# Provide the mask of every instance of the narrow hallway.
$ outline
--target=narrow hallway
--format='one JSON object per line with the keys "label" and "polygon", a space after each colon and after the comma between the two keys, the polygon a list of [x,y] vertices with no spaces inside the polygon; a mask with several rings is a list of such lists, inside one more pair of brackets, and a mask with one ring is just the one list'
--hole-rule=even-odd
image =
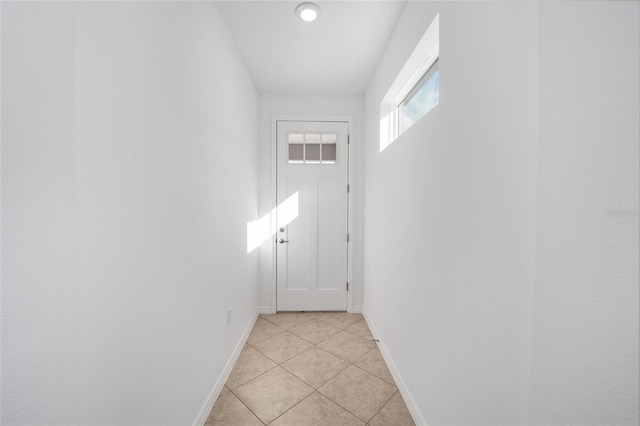
{"label": "narrow hallway", "polygon": [[232,371],[205,424],[210,425],[365,425],[414,425],[410,414],[362,315],[339,312],[289,312],[259,316]]}
{"label": "narrow hallway", "polygon": [[640,426],[640,0],[540,0],[506,1],[363,0],[35,1],[0,0],[0,425],[110,426],[405,425]]}

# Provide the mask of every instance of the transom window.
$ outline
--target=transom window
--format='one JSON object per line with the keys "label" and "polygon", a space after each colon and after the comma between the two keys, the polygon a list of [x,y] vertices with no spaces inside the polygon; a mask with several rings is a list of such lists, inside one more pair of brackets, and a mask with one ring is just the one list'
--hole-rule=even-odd
{"label": "transom window", "polygon": [[399,136],[423,117],[439,103],[439,15],[436,15],[423,36],[392,84],[380,105],[380,151],[382,151],[395,141]]}
{"label": "transom window", "polygon": [[335,164],[337,153],[337,133],[290,133],[287,135],[288,149],[288,163],[293,164]]}
{"label": "transom window", "polygon": [[410,127],[439,103],[439,61],[437,57],[415,86],[410,91],[398,105],[399,134],[401,134]]}

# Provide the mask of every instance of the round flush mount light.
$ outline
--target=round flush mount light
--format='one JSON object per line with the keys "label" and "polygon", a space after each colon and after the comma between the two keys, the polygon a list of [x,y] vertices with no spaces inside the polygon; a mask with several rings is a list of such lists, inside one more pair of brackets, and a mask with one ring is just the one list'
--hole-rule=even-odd
{"label": "round flush mount light", "polygon": [[312,22],[316,20],[320,14],[320,10],[319,6],[313,3],[309,2],[305,2],[297,6],[296,11],[296,15],[302,20],[306,22]]}

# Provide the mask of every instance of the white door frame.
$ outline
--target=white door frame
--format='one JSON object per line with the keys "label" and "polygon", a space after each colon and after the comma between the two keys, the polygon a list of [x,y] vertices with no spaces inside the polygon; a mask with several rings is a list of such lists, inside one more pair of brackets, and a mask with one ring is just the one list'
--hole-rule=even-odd
{"label": "white door frame", "polygon": [[[350,188],[347,199],[347,232],[351,235],[353,228],[353,189],[352,185],[353,177],[353,128],[353,118],[349,116],[287,116],[273,115],[271,118],[271,139],[270,154],[271,198],[273,207],[277,206],[277,121],[284,121],[327,122],[344,122],[348,124],[349,142],[347,146],[349,155],[348,170],[348,184]],[[272,283],[270,291],[270,304],[273,312],[277,312],[277,259],[276,255],[277,249],[275,236],[271,241],[273,255],[271,260],[272,266]],[[349,287],[347,294],[347,312],[352,312],[352,304],[353,282],[352,277],[353,251],[353,237],[351,237],[347,245],[347,271]]]}

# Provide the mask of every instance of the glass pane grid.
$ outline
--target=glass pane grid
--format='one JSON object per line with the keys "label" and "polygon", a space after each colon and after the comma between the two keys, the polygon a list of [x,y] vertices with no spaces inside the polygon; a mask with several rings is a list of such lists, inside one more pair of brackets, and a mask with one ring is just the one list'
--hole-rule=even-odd
{"label": "glass pane grid", "polygon": [[336,164],[337,156],[337,134],[305,133],[290,133],[287,138],[288,144],[288,164]]}

